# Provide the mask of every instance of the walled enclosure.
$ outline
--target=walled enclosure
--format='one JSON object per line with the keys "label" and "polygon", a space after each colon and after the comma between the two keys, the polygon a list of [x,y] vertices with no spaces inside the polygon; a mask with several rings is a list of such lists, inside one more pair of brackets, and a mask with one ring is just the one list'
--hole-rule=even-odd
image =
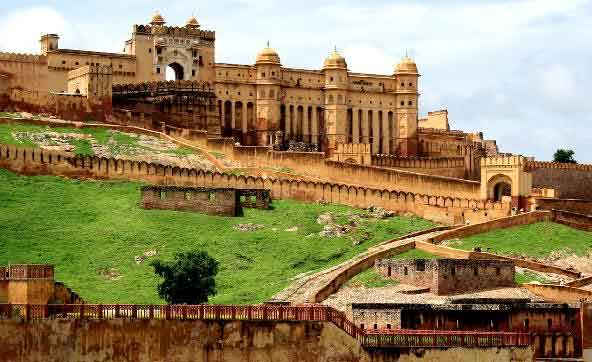
{"label": "walled enclosure", "polygon": [[447,295],[491,289],[514,286],[514,265],[513,261],[490,260],[444,259],[436,259],[428,260],[424,259],[402,260],[383,259],[376,262],[375,267],[376,271],[383,276],[397,280],[405,284],[429,288],[432,293],[439,295]]}
{"label": "walled enclosure", "polygon": [[559,197],[567,199],[577,199],[592,200],[592,188],[589,186],[592,185],[592,165],[572,164],[551,162],[531,161],[527,166],[531,173],[533,178],[533,186],[541,188],[553,188],[559,193]]}
{"label": "walled enclosure", "polygon": [[147,362],[163,361],[188,362],[214,361],[237,362],[249,361],[268,362],[327,362],[331,361],[350,362],[441,361],[445,360],[494,362],[499,360],[532,361],[531,347],[422,349],[363,349],[355,340],[332,324],[325,322],[278,322],[143,320],[124,319],[120,320],[90,320],[39,320],[26,322],[6,320],[0,322],[0,339],[3,343],[0,359],[6,362],[51,362],[76,361],[84,362],[99,361],[120,362],[124,361]]}
{"label": "walled enclosure", "polygon": [[365,208],[369,205],[378,206],[397,211],[411,212],[426,219],[448,224],[457,224],[466,220],[474,222],[508,215],[508,204],[487,202],[470,199],[436,196],[394,190],[365,187],[336,183],[277,179],[273,178],[231,175],[215,172],[166,166],[160,164],[94,157],[75,157],[56,152],[0,145],[0,166],[23,174],[47,174],[78,178],[137,180],[158,184],[167,184],[181,186],[215,187],[245,189],[269,189],[273,199],[292,199],[315,202],[319,200]]}

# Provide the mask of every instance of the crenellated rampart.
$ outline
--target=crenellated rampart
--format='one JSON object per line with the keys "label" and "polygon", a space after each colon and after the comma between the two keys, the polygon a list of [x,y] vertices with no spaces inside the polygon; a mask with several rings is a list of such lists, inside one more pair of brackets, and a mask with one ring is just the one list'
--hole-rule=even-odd
{"label": "crenellated rampart", "polygon": [[533,176],[533,187],[549,187],[555,189],[562,198],[571,199],[583,199],[592,200],[592,188],[589,186],[592,185],[592,165],[588,164],[575,164],[551,162],[531,161],[526,163],[526,170],[530,172]]}
{"label": "crenellated rampart", "polygon": [[[57,152],[6,145],[0,145],[0,166],[19,173],[34,175],[39,174],[59,175],[68,177],[143,181],[155,184],[162,184],[186,186],[225,187],[241,189],[271,189],[273,199],[292,199],[310,202],[324,200],[333,203],[365,208],[370,205],[378,206],[401,212],[410,212],[427,219],[446,224],[457,224],[469,220],[473,222],[504,216],[509,213],[509,204],[488,202],[474,199],[416,193],[392,188],[383,188],[363,187],[345,183],[280,179],[266,177],[234,175],[216,172],[167,166],[160,164],[110,158],[72,156]],[[443,181],[442,188],[447,185]]]}
{"label": "crenellated rampart", "polygon": [[456,157],[420,158],[407,157],[399,157],[392,155],[372,155],[372,165],[382,167],[402,169],[414,172],[458,178],[464,178],[466,173],[465,161],[465,157],[460,156]]}

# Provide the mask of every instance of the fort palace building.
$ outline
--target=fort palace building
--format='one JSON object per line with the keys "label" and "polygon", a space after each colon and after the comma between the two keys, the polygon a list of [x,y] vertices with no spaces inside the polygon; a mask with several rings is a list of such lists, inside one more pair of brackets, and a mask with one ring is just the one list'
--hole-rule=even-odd
{"label": "fort palace building", "polygon": [[212,87],[216,95],[220,136],[234,138],[243,145],[286,145],[293,142],[307,145],[307,150],[332,152],[340,144],[369,144],[370,153],[403,156],[462,156],[473,151],[476,144],[482,150],[488,148],[481,135],[449,132],[446,111],[430,112],[426,119],[418,120],[418,84],[420,75],[416,63],[406,55],[393,69],[392,73],[383,75],[349,72],[346,59],[335,50],[329,53],[319,69],[296,69],[283,67],[278,53],[268,46],[257,53],[253,64],[244,65],[220,63],[215,62],[215,32],[202,29],[196,18],[191,16],[184,26],[168,26],[161,14],[155,13],[148,25],[133,25],[131,37],[126,43],[122,54],[59,48],[58,34],[45,34],[40,39],[41,55],[0,54],[0,75],[10,75],[9,87],[45,92],[85,92],[72,85],[70,72],[82,67],[101,65],[110,67],[113,85],[164,81],[167,66],[174,70],[176,80],[204,82]]}

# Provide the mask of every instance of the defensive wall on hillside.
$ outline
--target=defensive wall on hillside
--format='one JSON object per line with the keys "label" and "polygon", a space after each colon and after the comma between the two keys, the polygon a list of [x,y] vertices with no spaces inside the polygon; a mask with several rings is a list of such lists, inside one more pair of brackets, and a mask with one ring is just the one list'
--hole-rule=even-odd
{"label": "defensive wall on hillside", "polygon": [[[167,166],[159,164],[107,158],[70,156],[60,153],[43,150],[0,145],[0,167],[24,174],[47,174],[78,178],[116,179],[123,180],[135,180],[167,185],[260,189],[271,189],[273,199],[293,199],[312,202],[320,200],[357,207],[378,206],[401,212],[410,212],[427,219],[447,224],[458,224],[469,220],[473,222],[491,219],[507,215],[509,211],[509,204],[456,197],[449,197],[401,191],[396,189],[400,186],[394,179],[391,184],[393,188],[380,188],[364,187],[342,183],[301,181],[259,177],[230,175],[223,173]],[[464,214],[466,209],[473,212]]]}
{"label": "defensive wall on hillside", "polygon": [[526,169],[532,173],[533,177],[533,186],[541,188],[552,188],[558,191],[559,197],[567,199],[579,199],[592,200],[592,171],[592,165],[560,163],[552,162],[532,161],[527,163]]}
{"label": "defensive wall on hillside", "polygon": [[38,306],[10,306],[11,313],[4,305],[0,305],[0,316],[14,315],[15,308],[24,308],[33,311],[26,320],[0,320],[1,358],[5,362],[109,361],[113,362],[134,360],[139,362],[168,361],[226,361],[230,362],[255,361],[265,362],[310,361],[388,362],[401,361],[496,361],[500,360],[529,361],[533,358],[529,335],[524,333],[498,332],[467,332],[407,331],[384,333],[372,333],[361,330],[348,321],[343,313],[323,306],[280,307],[276,306],[180,306],[90,305]]}
{"label": "defensive wall on hillside", "polygon": [[405,157],[399,157],[392,155],[372,155],[372,165],[389,168],[402,169],[407,171],[435,175],[445,176],[455,178],[467,178],[467,173],[465,163],[465,157],[460,156],[454,157],[423,158]]}
{"label": "defensive wall on hillside", "polygon": [[552,209],[568,211],[581,214],[588,215],[592,215],[592,200],[571,199],[555,198],[542,198],[536,197],[535,202],[536,208],[540,210],[552,210]]}

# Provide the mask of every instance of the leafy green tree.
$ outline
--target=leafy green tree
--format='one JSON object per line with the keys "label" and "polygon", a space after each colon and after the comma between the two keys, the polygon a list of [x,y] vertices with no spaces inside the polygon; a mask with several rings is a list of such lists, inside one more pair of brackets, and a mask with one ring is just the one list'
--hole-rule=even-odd
{"label": "leafy green tree", "polygon": [[577,162],[574,158],[575,153],[573,150],[567,149],[558,149],[554,154],[554,162],[565,163],[577,163]]}
{"label": "leafy green tree", "polygon": [[209,297],[216,294],[215,276],[217,275],[219,268],[219,263],[205,251],[198,251],[194,252],[180,252],[175,255],[175,260],[171,262],[164,262],[157,260],[151,263],[156,274],[163,278],[161,282],[157,287],[159,296],[164,299],[170,304],[198,304],[207,302]]}

